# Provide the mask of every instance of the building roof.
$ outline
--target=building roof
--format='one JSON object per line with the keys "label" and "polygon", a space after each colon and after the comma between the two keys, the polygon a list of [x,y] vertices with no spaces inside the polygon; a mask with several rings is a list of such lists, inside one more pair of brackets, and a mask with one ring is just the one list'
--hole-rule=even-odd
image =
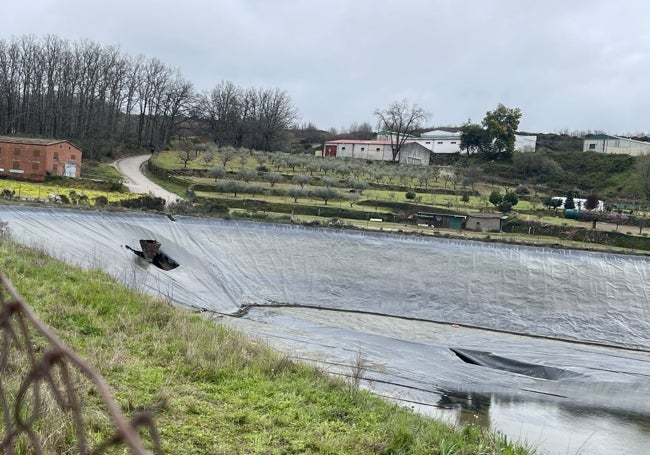
{"label": "building roof", "polygon": [[438,130],[433,130],[421,133],[421,138],[440,138],[447,137],[460,138],[462,134],[460,131],[456,132],[451,132],[443,130],[437,129]]}
{"label": "building roof", "polygon": [[615,136],[604,134],[593,134],[585,136],[585,139],[601,140],[604,139],[618,139],[620,138]]}
{"label": "building roof", "polygon": [[646,146],[650,146],[650,142],[642,141],[634,139],[627,137],[616,136],[604,134],[595,134],[591,135],[587,135],[583,141],[596,140],[621,140],[629,142]]}
{"label": "building roof", "polygon": [[484,219],[505,219],[508,217],[501,214],[493,213],[468,213],[468,217]]}
{"label": "building roof", "polygon": [[32,138],[22,137],[4,136],[0,136],[0,142],[5,143],[21,144],[30,145],[41,145],[46,146],[55,144],[60,143],[67,142],[69,141],[57,139],[46,139]]}
{"label": "building roof", "polygon": [[430,218],[438,217],[459,218],[466,218],[466,216],[462,215],[445,213],[425,212],[417,212],[416,215],[417,217],[425,219]]}

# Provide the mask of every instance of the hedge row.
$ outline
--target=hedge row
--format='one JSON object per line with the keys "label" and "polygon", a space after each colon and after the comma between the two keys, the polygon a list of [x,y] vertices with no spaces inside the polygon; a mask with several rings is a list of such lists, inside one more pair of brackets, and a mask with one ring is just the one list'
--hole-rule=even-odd
{"label": "hedge row", "polygon": [[541,223],[537,221],[527,221],[514,219],[506,222],[501,229],[505,232],[511,232],[523,234],[540,235],[581,242],[594,243],[618,247],[648,251],[650,250],[650,238],[645,236],[635,236],[619,232],[593,230],[579,227],[553,225]]}
{"label": "hedge row", "polygon": [[[307,216],[318,216],[330,218],[341,218],[359,220],[366,220],[370,217],[375,217],[384,219],[391,222],[395,217],[392,213],[373,211],[363,212],[347,209],[342,207],[328,206],[295,205],[291,203],[284,203],[245,199],[228,199],[227,204],[229,208],[242,209],[253,211],[283,213]],[[196,202],[203,203],[210,199],[198,198]]]}

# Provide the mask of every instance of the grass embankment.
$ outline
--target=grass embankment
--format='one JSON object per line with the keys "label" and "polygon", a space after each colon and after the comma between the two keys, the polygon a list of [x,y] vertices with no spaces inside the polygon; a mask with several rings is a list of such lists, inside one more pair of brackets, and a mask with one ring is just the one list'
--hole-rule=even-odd
{"label": "grass embankment", "polygon": [[[187,311],[127,289],[99,270],[86,271],[49,258],[41,252],[19,246],[6,239],[0,239],[0,267],[37,314],[70,346],[98,370],[113,388],[114,394],[126,414],[136,408],[152,409],[162,438],[165,454],[316,453],[503,454],[524,454],[532,452],[509,444],[504,437],[473,426],[456,429],[391,404],[303,364],[297,363],[234,332]],[[63,453],[67,447],[61,445],[53,448],[51,453]]]}

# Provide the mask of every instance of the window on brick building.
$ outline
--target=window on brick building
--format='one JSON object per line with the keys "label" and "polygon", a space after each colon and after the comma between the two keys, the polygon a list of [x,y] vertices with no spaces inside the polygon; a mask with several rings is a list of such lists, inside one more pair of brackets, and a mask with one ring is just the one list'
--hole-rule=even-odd
{"label": "window on brick building", "polygon": [[38,170],[40,167],[40,162],[36,161],[33,161],[32,164],[32,170]]}

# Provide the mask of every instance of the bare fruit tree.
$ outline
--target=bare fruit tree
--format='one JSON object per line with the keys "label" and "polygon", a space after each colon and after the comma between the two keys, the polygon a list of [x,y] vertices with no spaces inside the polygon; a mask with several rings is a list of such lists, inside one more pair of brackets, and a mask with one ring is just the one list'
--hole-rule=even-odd
{"label": "bare fruit tree", "polygon": [[399,102],[393,102],[386,110],[376,109],[375,114],[378,120],[378,126],[380,130],[384,130],[389,135],[392,149],[392,161],[395,162],[399,159],[399,153],[401,148],[412,132],[421,127],[421,123],[429,117],[429,114],[420,107],[414,104],[412,105],[405,99]]}

